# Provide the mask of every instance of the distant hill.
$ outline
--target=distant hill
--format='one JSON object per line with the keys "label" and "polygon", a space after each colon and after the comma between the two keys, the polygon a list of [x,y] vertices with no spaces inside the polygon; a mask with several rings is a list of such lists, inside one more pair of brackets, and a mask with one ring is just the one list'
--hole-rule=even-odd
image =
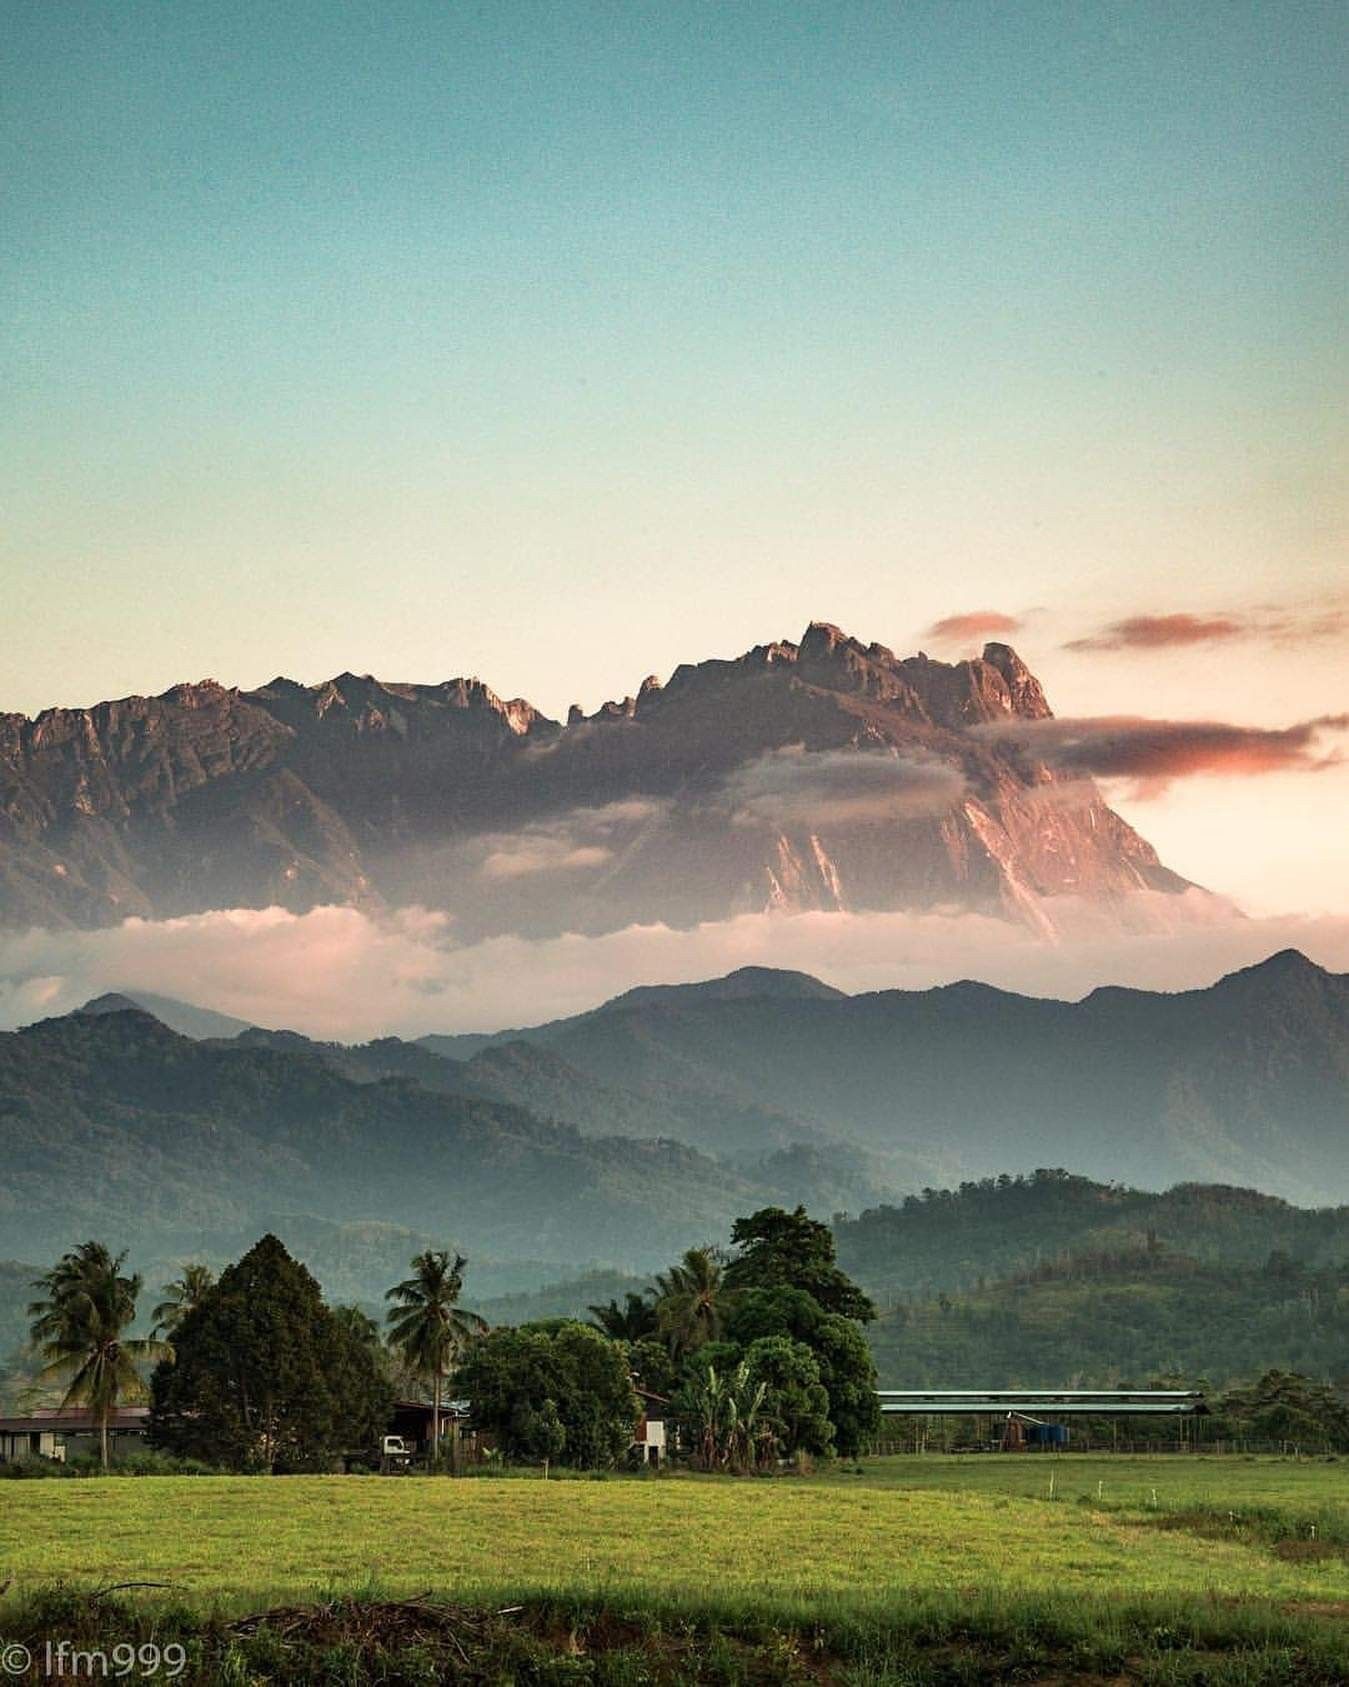
{"label": "distant hill", "polygon": [[[672,1138],[707,1151],[749,1173],[788,1180],[784,1186],[809,1189],[821,1210],[858,1209],[887,1191],[896,1192],[953,1175],[958,1164],[936,1147],[863,1148],[823,1123],[690,1084],[671,1083],[634,1088],[597,1079],[573,1065],[546,1043],[527,1035],[472,1039],[424,1038],[415,1043],[388,1036],[359,1046],[314,1042],[294,1032],[249,1030],[238,1040],[246,1046],[311,1052],[357,1083],[398,1076],[437,1093],[519,1105],[541,1119],[575,1125],[586,1135]],[[453,1056],[437,1052],[449,1043],[458,1046]]]}
{"label": "distant hill", "polygon": [[881,1206],[854,1218],[836,1218],[833,1226],[840,1263],[879,1299],[971,1290],[987,1281],[1028,1273],[1070,1254],[1131,1255],[1158,1247],[1212,1266],[1256,1266],[1278,1251],[1315,1268],[1349,1261],[1349,1206],[1304,1209],[1246,1188],[1184,1184],[1162,1193],[1100,1183],[1059,1170],[1043,1170],[1028,1176],[1004,1176],[950,1190],[927,1190],[894,1206]]}
{"label": "distant hill", "polygon": [[[203,1235],[244,1234],[285,1202],[292,1212],[340,1224],[374,1219],[444,1238],[489,1257],[580,1262],[605,1258],[646,1269],[693,1242],[724,1234],[734,1216],[771,1201],[820,1201],[809,1160],[737,1170],[671,1138],[585,1135],[571,1123],[546,1121],[510,1103],[428,1088],[406,1076],[352,1075],[363,1055],[270,1032],[228,1041],[193,1041],[136,1009],[56,1018],[0,1037],[0,1224],[12,1250],[42,1259],[86,1235],[163,1254],[199,1249]],[[394,1052],[454,1078],[455,1068],[410,1044]],[[838,1183],[830,1168],[825,1203]]]}
{"label": "distant hill", "polygon": [[315,1050],[356,1082],[398,1076],[444,1094],[513,1104],[593,1136],[671,1137],[748,1167],[804,1144],[822,1158],[835,1151],[849,1159],[849,1171],[815,1192],[855,1210],[876,1191],[946,1186],[970,1178],[1057,1162],[1089,1176],[1157,1189],[1178,1182],[1220,1182],[1266,1190],[1300,1203],[1349,1199],[1349,978],[1327,972],[1295,951],[1285,951],[1205,988],[1173,994],[1104,987],[1077,1003],[1030,998],[969,981],[924,991],[884,991],[849,997],[806,975],[755,967],[694,984],[642,987],[577,1017],[489,1034],[380,1040],[355,1047],[313,1043],[292,1033],[245,1030],[240,1040],[258,1046]]}
{"label": "distant hill", "polygon": [[[1101,1184],[1057,1170],[925,1193],[832,1225],[839,1262],[875,1298],[882,1315],[869,1331],[885,1381],[894,1386],[1063,1386],[1075,1377],[1102,1386],[1174,1370],[1222,1381],[1274,1364],[1293,1365],[1317,1375],[1349,1373],[1349,1207],[1306,1210],[1239,1187],[1185,1185],[1160,1193]],[[648,1277],[599,1272],[491,1301],[493,1319],[507,1323],[584,1311],[590,1304],[646,1287]]]}
{"label": "distant hill", "polygon": [[[969,981],[926,991],[885,991],[846,998],[771,994],[621,998],[592,1013],[507,1035],[543,1047],[595,1082],[654,1099],[690,1095],[789,1116],[803,1127],[884,1152],[943,1158],[949,1176],[981,1176],[1057,1162],[1084,1174],[1157,1188],[1181,1181],[1225,1182],[1263,1189],[1303,1203],[1349,1199],[1349,978],[1325,971],[1295,951],[1285,951],[1207,987],[1175,994],[1102,988],[1078,1003],[1030,998]],[[423,1046],[452,1055],[467,1051],[432,1037]]]}
{"label": "distant hill", "polygon": [[1068,1256],[1015,1279],[890,1309],[868,1331],[882,1387],[985,1387],[1142,1386],[1160,1376],[1205,1381],[1217,1389],[1254,1378],[1269,1368],[1294,1370],[1327,1382],[1349,1385],[1349,1263],[1312,1268],[1276,1255],[1262,1265],[1203,1263],[1161,1247],[1114,1254]]}
{"label": "distant hill", "polygon": [[138,1009],[148,1013],[179,1034],[196,1039],[233,1038],[251,1029],[249,1022],[177,999],[137,989],[129,992],[111,992],[90,1000],[80,1011],[92,1015]]}
{"label": "distant hill", "polygon": [[668,1004],[699,1003],[751,999],[812,1000],[842,1000],[847,994],[804,972],[758,966],[745,966],[713,980],[674,984],[637,986],[612,999],[601,1011],[621,1011],[626,1008]]}

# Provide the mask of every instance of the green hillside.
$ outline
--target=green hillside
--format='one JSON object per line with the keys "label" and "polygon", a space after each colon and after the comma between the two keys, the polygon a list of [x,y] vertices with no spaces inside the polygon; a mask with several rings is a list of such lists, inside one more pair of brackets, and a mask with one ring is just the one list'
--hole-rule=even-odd
{"label": "green hillside", "polygon": [[[773,1202],[823,1204],[877,1189],[854,1167],[840,1181],[830,1160],[801,1155],[738,1170],[672,1138],[593,1135],[502,1100],[434,1091],[410,1076],[354,1077],[341,1055],[299,1037],[192,1042],[138,1010],[56,1018],[0,1037],[0,1150],[7,1170],[0,1192],[0,1219],[9,1251],[41,1260],[88,1234],[146,1257],[200,1252],[208,1239],[258,1234],[277,1210],[345,1225],[374,1220],[452,1240],[472,1255],[580,1264],[606,1260],[652,1269],[691,1243],[725,1232],[736,1215]],[[415,1048],[411,1055],[441,1071],[447,1064]]]}
{"label": "green hillside", "polygon": [[928,1189],[899,1203],[869,1210],[856,1219],[836,1218],[834,1227],[840,1263],[880,1300],[979,1287],[984,1280],[1026,1272],[1067,1252],[1116,1254],[1133,1252],[1152,1241],[1210,1264],[1255,1265],[1278,1250],[1311,1264],[1335,1264],[1349,1259],[1349,1207],[1301,1208],[1254,1190],[1220,1185],[1182,1184],[1162,1193],[1093,1181],[1062,1170],[1039,1170],[1027,1176],[1002,1176],[945,1190]]}
{"label": "green hillside", "polygon": [[1156,1247],[1125,1254],[1072,1256],[969,1293],[921,1299],[888,1308],[869,1331],[882,1387],[1139,1386],[1160,1375],[1203,1380],[1219,1389],[1254,1378],[1269,1368],[1296,1371],[1326,1381],[1349,1383],[1349,1263],[1313,1268],[1276,1253],[1261,1266],[1211,1265]]}

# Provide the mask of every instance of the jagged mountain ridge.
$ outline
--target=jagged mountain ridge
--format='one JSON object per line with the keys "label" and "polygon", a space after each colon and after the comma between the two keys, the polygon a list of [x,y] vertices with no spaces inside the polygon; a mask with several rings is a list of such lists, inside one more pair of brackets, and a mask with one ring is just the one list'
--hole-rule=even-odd
{"label": "jagged mountain ridge", "polygon": [[161,917],[221,908],[348,903],[374,910],[416,904],[452,912],[462,936],[599,931],[657,918],[679,926],[761,909],[970,907],[1044,925],[1054,897],[1072,895],[1124,909],[1137,891],[1188,888],[1084,781],[1068,781],[980,728],[1000,719],[1042,719],[1051,714],[1040,685],[1008,645],[987,644],[981,657],[952,664],[895,654],[815,622],[798,643],[771,642],[736,658],[680,666],[664,686],[650,678],[635,696],[558,724],[521,699],[503,701],[477,679],[408,686],[347,674],[313,687],[282,678],[249,693],[206,682],[83,709],[0,716],[0,920],[97,927],[130,915]]}

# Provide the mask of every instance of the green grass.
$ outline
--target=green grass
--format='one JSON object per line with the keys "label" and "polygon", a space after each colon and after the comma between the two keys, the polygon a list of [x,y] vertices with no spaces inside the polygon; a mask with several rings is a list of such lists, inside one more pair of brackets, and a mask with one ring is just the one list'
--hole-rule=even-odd
{"label": "green grass", "polygon": [[816,1479],[826,1484],[864,1481],[865,1485],[1002,1494],[1026,1498],[1046,1498],[1052,1477],[1057,1498],[1104,1498],[1109,1504],[1150,1508],[1155,1503],[1167,1509],[1208,1503],[1215,1506],[1268,1505],[1313,1509],[1329,1504],[1349,1511],[1349,1459],[1287,1459],[1261,1456],[1168,1454],[1151,1456],[1028,1453],[1022,1454],[901,1455],[862,1460],[863,1478],[851,1475],[854,1465],[841,1461],[823,1468]]}
{"label": "green grass", "polygon": [[[1134,1469],[1127,1510],[1091,1504],[1099,1461],[1006,1459],[990,1471],[991,1460],[878,1462],[871,1475],[803,1480],[460,1481],[410,1478],[146,1478],[129,1481],[36,1482],[8,1484],[0,1508],[0,1560],[18,1589],[59,1578],[83,1581],[156,1580],[199,1593],[241,1599],[260,1589],[291,1595],[374,1584],[397,1594],[435,1587],[471,1598],[503,1588],[556,1592],[711,1585],[725,1593],[788,1598],[824,1593],[879,1601],[918,1589],[999,1589],[1071,1593],[1123,1588],[1138,1594],[1349,1600],[1349,1564],[1339,1557],[1294,1564],[1238,1542],[1213,1541],[1154,1526],[1164,1511],[1188,1511],[1207,1493],[1242,1506],[1276,1500],[1298,1483],[1303,1505],[1312,1501],[1316,1468],[1254,1464],[1191,1475],[1162,1460],[1153,1480]],[[1342,1508],[1346,1483],[1338,1465],[1318,1470],[1334,1482]],[[1050,1467],[1064,1477],[1048,1499]],[[1156,1485],[1160,1507],[1142,1504]]]}
{"label": "green grass", "polygon": [[813,1634],[850,1681],[1012,1680],[1039,1647],[1044,1667],[1070,1656],[1126,1680],[1255,1682],[1349,1681],[1349,1464],[1296,1464],[1266,1459],[984,1456],[879,1459],[801,1479],[618,1478],[590,1481],[211,1477],[4,1483],[0,1499],[0,1579],[12,1579],[6,1634],[56,1582],[87,1590],[129,1580],[170,1583],[146,1597],[221,1620],[246,1610],[348,1594],[390,1601],[432,1592],[477,1612],[525,1604],[535,1646],[559,1610],[590,1633],[598,1622],[634,1622],[645,1636],[700,1627],[726,1639],[729,1675],[699,1674],[687,1655],[670,1680],[765,1678],[758,1650]]}

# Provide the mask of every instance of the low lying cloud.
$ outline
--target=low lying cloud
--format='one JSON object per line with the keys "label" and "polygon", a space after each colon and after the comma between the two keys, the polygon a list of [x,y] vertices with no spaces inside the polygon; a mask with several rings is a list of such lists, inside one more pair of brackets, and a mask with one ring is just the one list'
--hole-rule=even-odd
{"label": "low lying cloud", "polygon": [[518,837],[501,847],[492,849],[484,861],[481,869],[482,877],[499,880],[523,877],[545,872],[586,870],[605,865],[612,857],[612,851],[603,845],[571,846],[560,839]]}
{"label": "low lying cloud", "polygon": [[1156,720],[1134,717],[1110,717],[994,722],[973,729],[981,735],[1014,744],[1055,771],[1070,777],[1129,780],[1136,798],[1156,797],[1174,780],[1201,775],[1247,777],[1286,771],[1318,771],[1338,764],[1343,757],[1325,740],[1349,729],[1349,715],[1320,717],[1278,730],[1217,722]]}
{"label": "low lying cloud", "polygon": [[1260,640],[1274,644],[1333,638],[1349,634],[1349,609],[1338,599],[1330,598],[1299,605],[1266,605],[1244,610],[1197,614],[1185,612],[1139,614],[1109,623],[1092,634],[1068,641],[1062,648],[1079,653],[1144,651],[1223,643],[1236,640]]}
{"label": "low lying cloud", "polygon": [[277,909],[224,911],[158,922],[132,919],[113,929],[89,933],[39,930],[0,936],[0,1024],[11,1026],[72,1009],[110,988],[155,991],[257,1023],[346,1040],[523,1025],[588,1009],[637,983],[691,981],[750,964],[802,969],[848,991],[927,987],[970,977],[1033,994],[1075,998],[1103,982],[1171,989],[1199,986],[1288,946],[1335,970],[1349,970],[1349,918],[1244,919],[1216,899],[1195,893],[1135,897],[1138,930],[1124,936],[1099,911],[1065,898],[1049,902],[1057,937],[1049,942],[1005,921],[969,913],[756,914],[679,931],[663,925],[634,926],[603,936],[530,941],[512,937],[460,945],[446,916],[412,908],[382,921],[347,907],[323,907],[301,916]]}
{"label": "low lying cloud", "polygon": [[961,643],[1018,632],[1025,625],[1021,618],[994,611],[973,611],[946,617],[935,622],[927,630],[925,637],[944,643]]}
{"label": "low lying cloud", "polygon": [[478,873],[482,878],[499,882],[529,878],[540,874],[589,872],[607,865],[615,855],[610,839],[627,834],[664,814],[665,805],[652,799],[632,798],[596,807],[572,809],[545,822],[532,824],[515,832],[482,834],[467,846],[479,856]]}
{"label": "low lying cloud", "polygon": [[743,826],[766,825],[775,829],[815,829],[828,825],[900,819],[945,812],[958,804],[966,790],[961,772],[940,761],[898,755],[888,751],[837,750],[808,752],[798,745],[772,752],[738,768],[724,783],[723,793],[732,806],[733,823]]}

